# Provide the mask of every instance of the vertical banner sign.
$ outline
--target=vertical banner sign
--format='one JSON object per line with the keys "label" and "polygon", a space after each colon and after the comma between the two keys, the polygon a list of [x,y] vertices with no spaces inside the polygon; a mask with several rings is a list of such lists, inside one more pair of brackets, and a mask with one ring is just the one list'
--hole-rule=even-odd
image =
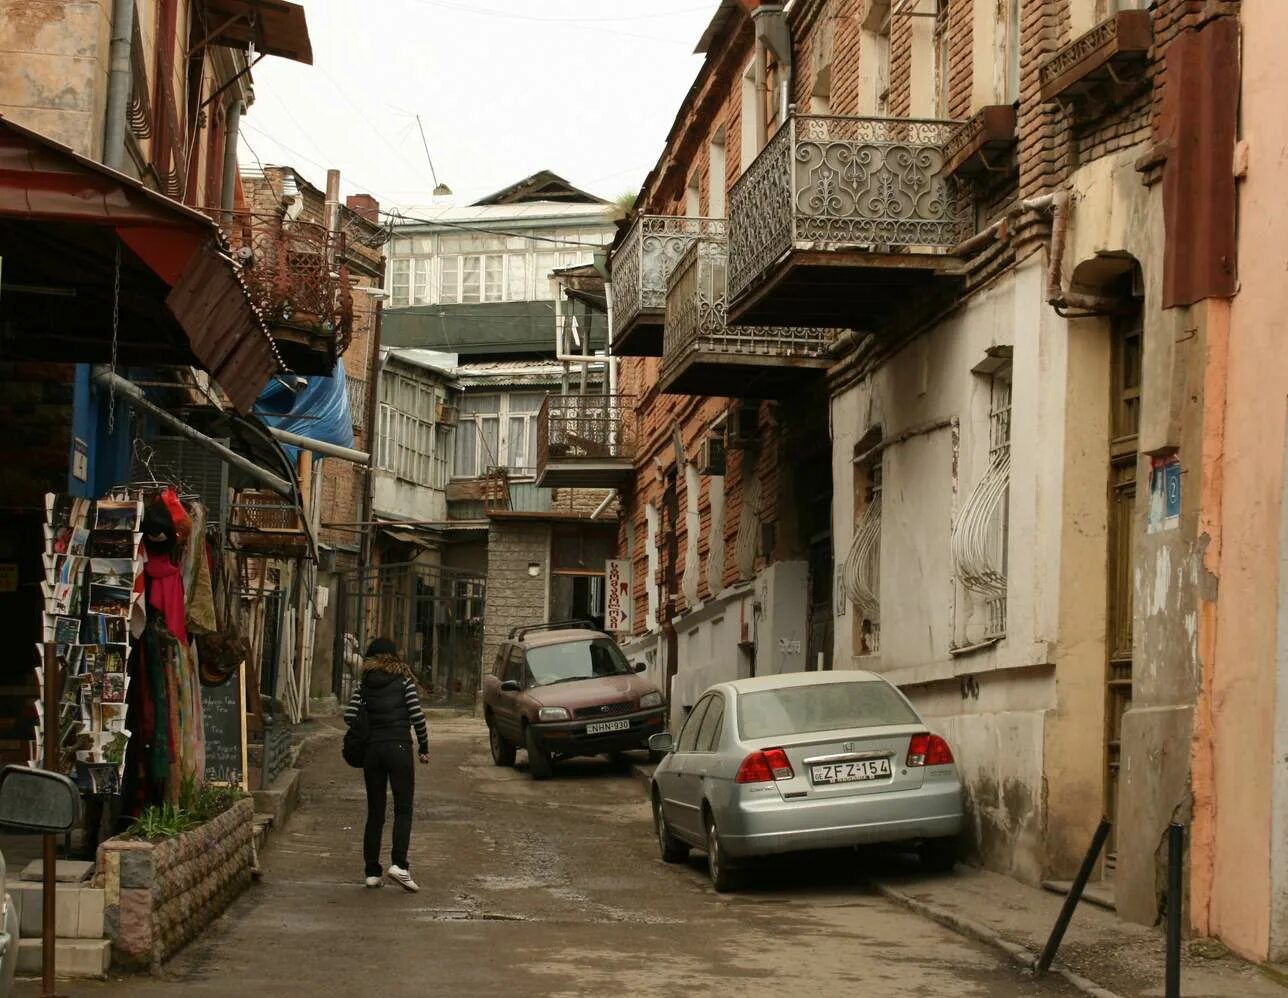
{"label": "vertical banner sign", "polygon": [[606,564],[605,605],[605,627],[608,632],[627,632],[631,630],[631,605],[630,566],[628,560],[608,560]]}

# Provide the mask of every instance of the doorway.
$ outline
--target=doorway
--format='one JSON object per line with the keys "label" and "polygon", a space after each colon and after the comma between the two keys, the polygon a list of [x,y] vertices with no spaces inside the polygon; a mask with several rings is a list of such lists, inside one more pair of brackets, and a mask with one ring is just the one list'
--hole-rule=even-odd
{"label": "doorway", "polygon": [[1106,851],[1105,877],[1111,880],[1116,866],[1116,838],[1123,716],[1131,706],[1133,662],[1132,654],[1133,630],[1134,524],[1136,501],[1142,369],[1143,325],[1139,306],[1132,313],[1112,319],[1110,379],[1111,398],[1108,489],[1107,625],[1105,686],[1106,690],[1104,812],[1112,824]]}

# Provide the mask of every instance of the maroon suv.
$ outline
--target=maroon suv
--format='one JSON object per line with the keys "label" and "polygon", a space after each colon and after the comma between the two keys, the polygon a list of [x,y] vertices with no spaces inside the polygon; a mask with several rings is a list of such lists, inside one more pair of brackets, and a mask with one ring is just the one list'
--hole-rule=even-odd
{"label": "maroon suv", "polygon": [[513,765],[517,747],[526,748],[533,779],[546,779],[551,775],[553,759],[646,749],[649,736],[665,730],[665,703],[657,687],[639,674],[645,666],[632,666],[611,637],[581,620],[514,629],[499,650],[492,673],[483,678],[483,701],[493,760],[497,766]]}

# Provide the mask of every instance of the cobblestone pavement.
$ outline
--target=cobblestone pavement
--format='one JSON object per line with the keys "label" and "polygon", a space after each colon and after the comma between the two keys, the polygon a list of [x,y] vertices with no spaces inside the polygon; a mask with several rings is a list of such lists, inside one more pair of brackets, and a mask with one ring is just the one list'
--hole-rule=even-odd
{"label": "cobblestone pavement", "polygon": [[[697,853],[687,865],[666,866],[658,859],[640,783],[602,759],[569,761],[546,783],[534,784],[524,770],[492,766],[482,722],[459,716],[431,717],[432,764],[417,769],[418,793],[411,861],[422,892],[363,888],[359,843],[364,805],[360,775],[340,761],[338,737],[313,743],[302,762],[306,769],[302,806],[262,858],[265,877],[167,968],[165,978],[121,978],[103,984],[71,982],[61,990],[73,996],[383,996],[764,995],[861,994],[868,998],[903,996],[1064,996],[1076,993],[1061,981],[1033,982],[997,953],[888,902],[864,887],[866,862],[847,852],[765,868],[741,894],[715,895]],[[28,981],[17,992],[24,997],[39,991]]]}

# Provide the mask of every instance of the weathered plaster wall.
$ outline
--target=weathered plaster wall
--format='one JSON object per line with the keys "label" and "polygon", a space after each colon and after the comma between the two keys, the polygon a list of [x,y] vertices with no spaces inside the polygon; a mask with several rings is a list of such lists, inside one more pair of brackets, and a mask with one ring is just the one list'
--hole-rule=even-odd
{"label": "weathered plaster wall", "polygon": [[[1282,540],[1276,548],[1284,506],[1285,398],[1288,394],[1288,354],[1282,345],[1283,318],[1288,307],[1283,248],[1288,238],[1288,216],[1283,205],[1284,151],[1288,146],[1288,124],[1283,115],[1285,89],[1282,65],[1282,39],[1288,36],[1288,7],[1276,0],[1245,0],[1243,7],[1242,134],[1247,143],[1247,174],[1240,191],[1238,261],[1240,289],[1231,306],[1220,481],[1220,559],[1215,648],[1210,690],[1213,794],[1209,931],[1246,956],[1283,960],[1288,954],[1288,720],[1275,705],[1283,706],[1285,627],[1281,578]],[[1195,907],[1203,900],[1196,888]]]}
{"label": "weathered plaster wall", "polygon": [[111,0],[14,0],[6,4],[0,23],[0,114],[73,148],[76,152],[94,159],[101,159],[110,31]]}
{"label": "weathered plaster wall", "polygon": [[[881,653],[855,657],[851,606],[836,619],[836,666],[875,669],[899,684],[951,739],[969,786],[975,847],[984,864],[1031,882],[1076,868],[1100,811],[1103,789],[1105,491],[1108,433],[1104,398],[1109,354],[1104,336],[1070,329],[1043,302],[1045,254],[1038,254],[889,360],[871,377],[832,399],[834,499],[833,524],[839,564],[853,537],[852,460],[856,443],[874,426],[888,439],[908,429],[956,417],[958,441],[949,426],[892,446],[884,453],[881,546]],[[964,592],[955,591],[949,541],[954,517],[988,463],[987,380],[971,372],[990,346],[1013,345],[1012,450],[1008,562],[1008,634],[999,644],[956,656],[950,650],[967,632],[953,616],[963,612]]]}

